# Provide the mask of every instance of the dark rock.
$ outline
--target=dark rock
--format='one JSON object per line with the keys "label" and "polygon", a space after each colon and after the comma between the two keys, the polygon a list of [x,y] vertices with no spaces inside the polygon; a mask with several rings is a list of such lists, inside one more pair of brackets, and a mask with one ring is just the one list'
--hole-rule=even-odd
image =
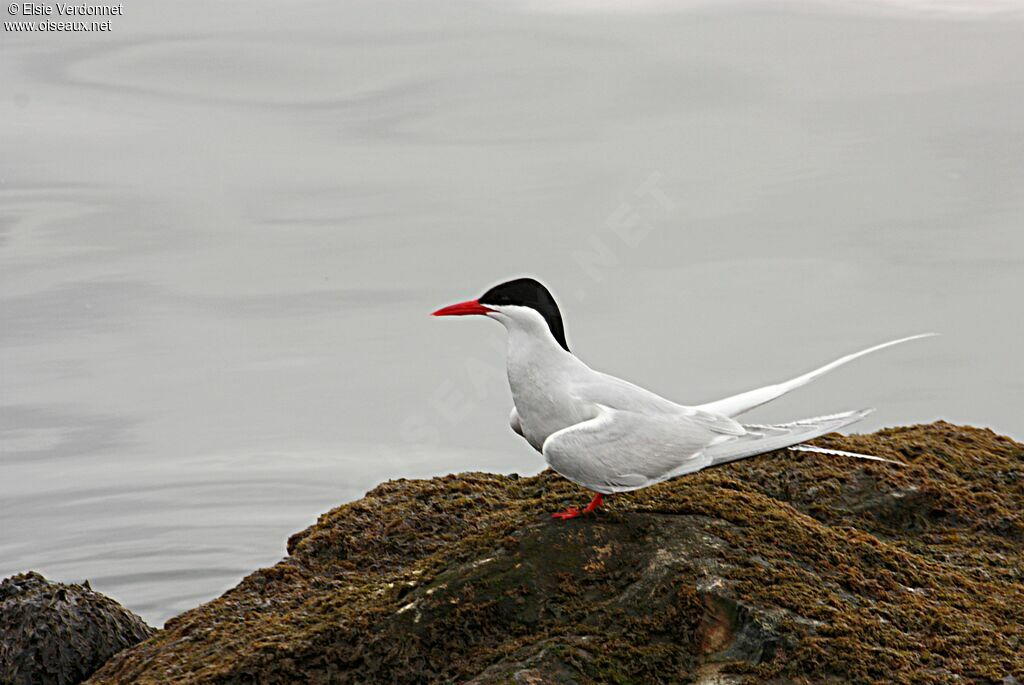
{"label": "dark rock", "polygon": [[818,444],[901,460],[903,467],[821,455],[777,452],[611,499],[608,510],[586,520],[552,521],[548,512],[587,499],[585,492],[549,472],[528,479],[479,474],[384,483],[360,500],[335,509],[289,541],[289,556],[272,568],[257,571],[220,598],[178,617],[151,639],[116,656],[90,682],[96,685],[119,683],[422,683],[529,684],[690,682],[705,685],[847,683],[1012,683],[1024,676],[1024,482],[1024,447],[993,432],[941,423],[858,436],[826,436]]}
{"label": "dark rock", "polygon": [[87,582],[81,585],[69,585],[50,582],[38,573],[30,572],[11,577],[0,583],[0,683],[7,685],[73,685],[84,681],[114,654],[150,636],[154,631],[138,617],[104,595],[92,591]]}

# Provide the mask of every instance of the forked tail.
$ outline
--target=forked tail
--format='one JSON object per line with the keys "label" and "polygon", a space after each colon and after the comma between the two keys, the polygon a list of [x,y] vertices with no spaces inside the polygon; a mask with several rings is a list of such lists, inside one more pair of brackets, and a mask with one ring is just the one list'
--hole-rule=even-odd
{"label": "forked tail", "polygon": [[867,354],[892,346],[917,339],[934,336],[934,333],[925,333],[887,342],[843,357],[812,371],[787,381],[762,387],[709,403],[694,408],[730,417],[734,417],[775,399],[818,378],[823,375],[847,363]]}
{"label": "forked tail", "polygon": [[790,448],[796,451],[809,451],[881,461],[889,461],[878,457],[799,444],[859,421],[874,410],[865,409],[826,416],[809,418],[788,423],[763,425],[753,424],[744,424],[747,434],[706,448],[705,455],[711,457],[710,466],[716,466],[778,449]]}

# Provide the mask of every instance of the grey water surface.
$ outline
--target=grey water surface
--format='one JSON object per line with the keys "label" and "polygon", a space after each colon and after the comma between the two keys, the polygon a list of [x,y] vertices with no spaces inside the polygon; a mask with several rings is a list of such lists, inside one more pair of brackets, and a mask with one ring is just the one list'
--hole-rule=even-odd
{"label": "grey water surface", "polygon": [[288,535],[385,479],[470,470],[534,473],[543,460],[508,429],[500,325],[485,320],[432,320],[433,308],[476,296],[497,280],[529,273],[548,282],[563,305],[571,346],[587,363],[691,404],[783,379],[870,344],[928,330],[943,336],[880,352],[751,415],[755,421],[784,420],[866,406],[879,409],[859,430],[945,418],[1024,437],[1021,292],[1024,285],[1024,23],[1017,3],[880,2],[816,3],[586,2],[194,1],[127,3],[109,33],[0,33],[0,577],[32,568],[60,581],[86,579],[156,624],[231,587],[249,571],[280,559]]}

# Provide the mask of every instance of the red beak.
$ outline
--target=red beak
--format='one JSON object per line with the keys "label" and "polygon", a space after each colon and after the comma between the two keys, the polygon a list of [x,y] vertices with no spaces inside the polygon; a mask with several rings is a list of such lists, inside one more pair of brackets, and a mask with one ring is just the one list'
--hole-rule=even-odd
{"label": "red beak", "polygon": [[476,300],[471,300],[444,307],[434,312],[432,316],[452,316],[475,315],[484,315],[495,310],[489,308],[481,304]]}

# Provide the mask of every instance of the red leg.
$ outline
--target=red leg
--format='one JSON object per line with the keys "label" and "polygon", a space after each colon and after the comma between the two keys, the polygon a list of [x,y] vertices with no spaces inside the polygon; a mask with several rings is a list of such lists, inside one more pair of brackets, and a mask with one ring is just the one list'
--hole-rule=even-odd
{"label": "red leg", "polygon": [[567,520],[593,513],[598,508],[603,505],[603,497],[601,493],[595,493],[594,497],[591,501],[582,511],[574,507],[570,507],[564,511],[553,513],[551,517],[562,520]]}
{"label": "red leg", "polygon": [[595,493],[595,495],[591,502],[582,510],[582,514],[589,514],[595,511],[604,504],[603,497],[601,493]]}

